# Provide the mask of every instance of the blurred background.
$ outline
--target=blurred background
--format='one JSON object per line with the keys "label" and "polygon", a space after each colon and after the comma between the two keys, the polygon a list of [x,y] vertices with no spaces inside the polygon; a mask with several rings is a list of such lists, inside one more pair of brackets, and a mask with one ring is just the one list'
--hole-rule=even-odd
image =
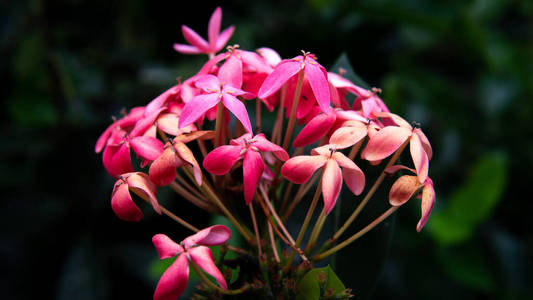
{"label": "blurred background", "polygon": [[[156,253],[151,243],[152,235],[163,231],[175,237],[187,235],[185,230],[144,208],[146,219],[135,224],[118,221],[109,206],[113,180],[106,174],[99,155],[93,153],[96,139],[122,109],[143,105],[176,82],[176,78],[192,76],[206,58],[179,54],[172,49],[173,42],[184,42],[179,26],[186,24],[205,37],[209,18],[217,4],[223,7],[223,29],[232,24],[237,27],[231,42],[249,50],[265,46],[275,49],[286,59],[298,55],[301,49],[315,53],[323,66],[332,67],[344,52],[354,71],[370,85],[382,88],[382,97],[391,110],[422,125],[435,150],[429,173],[435,184],[437,204],[427,226],[418,234],[415,229],[420,214],[419,201],[413,199],[399,211],[387,230],[378,229],[337,259],[338,275],[359,299],[533,299],[533,255],[531,177],[533,162],[533,2],[516,0],[426,1],[421,0],[325,1],[176,1],[26,0],[0,2],[0,65],[2,86],[0,177],[2,197],[0,204],[0,255],[3,277],[0,286],[2,299],[151,299],[157,280]],[[194,216],[196,226],[209,224],[206,215],[182,201],[171,201],[167,203],[175,212]],[[162,188],[158,195],[165,204],[170,192]],[[373,261],[372,269],[357,261]],[[360,256],[366,251],[371,259]]]}

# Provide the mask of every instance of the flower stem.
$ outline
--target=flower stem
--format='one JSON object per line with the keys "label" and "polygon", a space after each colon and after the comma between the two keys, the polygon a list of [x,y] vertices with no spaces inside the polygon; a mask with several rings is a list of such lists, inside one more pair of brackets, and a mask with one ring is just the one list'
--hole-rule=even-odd
{"label": "flower stem", "polygon": [[273,232],[272,226],[269,222],[268,224],[268,227],[270,240],[271,242],[271,246],[275,259],[278,264],[280,263],[280,260],[276,245],[275,238]]}
{"label": "flower stem", "polygon": [[261,118],[262,108],[262,104],[260,100],[258,99],[256,99],[256,134],[261,132],[261,123],[262,119]]}
{"label": "flower stem", "polygon": [[221,100],[217,105],[217,114],[215,126],[215,148],[219,147],[223,142],[222,139],[222,126],[224,121],[223,118],[223,104]]}
{"label": "flower stem", "polygon": [[296,88],[293,101],[292,104],[291,113],[284,138],[282,147],[286,150],[288,149],[289,143],[291,139],[296,120],[296,113],[302,89],[304,76],[304,72],[302,68],[298,74],[298,76]]}
{"label": "flower stem", "polygon": [[286,236],[289,241],[293,244],[295,244],[294,240],[288,231],[283,224],[281,220],[273,207],[263,186],[261,184],[259,187],[265,203],[269,210],[272,215],[276,221],[278,225]]}
{"label": "flower stem", "polygon": [[285,84],[284,84],[281,89],[281,98],[279,106],[277,113],[276,120],[272,133],[272,142],[278,145],[280,144],[281,140],[281,132],[283,124],[283,116],[284,104],[286,96],[287,85]]}
{"label": "flower stem", "polygon": [[261,241],[257,223],[253,207],[253,202],[249,202],[251,203],[248,205],[250,212],[251,217],[254,229],[256,240],[258,251],[258,256],[260,260],[262,256],[262,254]]}
{"label": "flower stem", "polygon": [[193,260],[189,260],[189,264],[200,278],[202,281],[204,283],[212,289],[213,289],[223,294],[228,295],[236,295],[241,294],[245,292],[249,289],[250,289],[250,285],[246,282],[241,288],[233,290],[226,290],[221,288],[210,280]]}
{"label": "flower stem", "polygon": [[283,217],[283,221],[286,222],[292,213],[296,206],[304,196],[314,184],[319,177],[319,173],[316,173],[307,183],[300,185],[300,186],[290,205],[287,210],[284,214]]}
{"label": "flower stem", "polygon": [[316,222],[314,226],[310,237],[306,247],[306,253],[310,253],[315,246],[318,238],[325,222],[327,216],[324,207]]}
{"label": "flower stem", "polygon": [[355,234],[349,238],[330,249],[322,253],[317,254],[313,257],[313,261],[318,261],[323,259],[335,253],[343,248],[347,246],[362,236],[375,227],[397,210],[400,206],[392,206],[386,211],[372,222]]}

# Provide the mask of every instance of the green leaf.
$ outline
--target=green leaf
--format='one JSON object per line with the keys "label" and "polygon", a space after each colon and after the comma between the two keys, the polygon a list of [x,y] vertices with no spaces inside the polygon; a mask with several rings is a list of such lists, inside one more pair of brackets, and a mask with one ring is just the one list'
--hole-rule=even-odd
{"label": "green leaf", "polygon": [[328,71],[336,73],[342,68],[345,72],[342,76],[348,79],[357,85],[370,90],[370,85],[365,82],[361,77],[357,75],[352,66],[346,53],[342,53],[333,65]]}
{"label": "green leaf", "polygon": [[429,230],[434,239],[443,244],[455,244],[460,243],[468,239],[481,222],[487,219],[500,199],[506,185],[507,171],[507,159],[505,155],[498,152],[486,154],[478,159],[474,164],[466,183],[458,189],[450,198],[445,209],[434,213],[429,224]]}
{"label": "green leaf", "polygon": [[[324,296],[325,291],[332,289],[336,295],[340,294],[346,289],[344,285],[338,277],[330,267],[329,265],[322,268],[316,268],[308,272],[300,281],[298,285],[299,289],[299,292],[296,297],[297,300],[314,300],[323,299],[320,297]],[[324,276],[323,287],[319,282],[319,276]],[[322,272],[325,275],[321,275]],[[349,299],[346,297],[343,299]],[[338,299],[342,299],[344,298],[336,298]]]}

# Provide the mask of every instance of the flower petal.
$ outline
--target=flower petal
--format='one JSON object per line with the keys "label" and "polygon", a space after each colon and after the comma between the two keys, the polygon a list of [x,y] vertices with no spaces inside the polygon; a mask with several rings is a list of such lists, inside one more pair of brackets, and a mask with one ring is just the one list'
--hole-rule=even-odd
{"label": "flower petal", "polygon": [[344,181],[350,190],[356,195],[360,195],[364,189],[365,183],[365,176],[362,170],[351,160],[343,154],[339,152],[334,152],[333,157],[342,168],[342,170]]}
{"label": "flower petal", "polygon": [[188,45],[176,43],[174,43],[173,46],[174,50],[181,53],[186,54],[200,54],[204,52],[195,46]]}
{"label": "flower petal", "polygon": [[224,63],[220,68],[218,72],[218,78],[222,84],[227,84],[235,88],[240,89],[242,85],[243,79],[243,70],[242,61],[234,56],[235,55],[231,55]]}
{"label": "flower petal", "polygon": [[397,179],[391,188],[389,195],[389,201],[392,206],[398,206],[402,205],[410,199],[413,195],[422,185],[418,181],[417,176],[404,175]]}
{"label": "flower petal", "polygon": [[281,58],[279,54],[274,50],[270,48],[264,47],[263,47],[256,50],[259,55],[264,58],[268,65],[269,64],[271,67],[275,67],[277,64],[281,62]]}
{"label": "flower petal", "polygon": [[176,168],[183,165],[183,161],[179,158],[171,147],[167,147],[163,152],[161,156],[154,160],[149,169],[149,176],[151,181],[155,184],[159,186],[165,186],[173,182],[176,177]]}
{"label": "flower petal", "polygon": [[326,215],[330,213],[334,206],[340,193],[342,185],[342,177],[341,170],[337,162],[333,159],[328,159],[324,169],[324,172],[322,176],[322,193]]}
{"label": "flower petal", "polygon": [[209,53],[210,52],[210,48],[208,43],[199,35],[193,30],[185,25],[182,25],[181,29],[184,37],[190,45],[197,47],[197,48],[205,53]]}
{"label": "flower petal", "polygon": [[434,205],[435,201],[435,193],[432,180],[428,178],[427,182],[425,183],[422,191],[421,212],[421,218],[418,223],[416,228],[419,233],[423,227],[424,227],[430,215]]}
{"label": "flower petal", "polygon": [[179,128],[181,129],[193,123],[203,115],[207,111],[211,108],[217,105],[220,99],[218,94],[214,93],[204,94],[195,96],[190,102],[186,103],[181,113],[179,123]]}
{"label": "flower petal", "polygon": [[329,140],[329,144],[335,144],[337,149],[343,149],[351,146],[355,144],[364,138],[367,134],[367,127],[364,123],[357,121],[348,121],[343,124],[343,127],[338,128],[331,136]]}
{"label": "flower petal", "polygon": [[214,49],[216,45],[216,41],[217,41],[220,30],[221,23],[222,17],[222,11],[220,7],[217,7],[211,16],[208,25],[208,32],[209,48]]}
{"label": "flower petal", "polygon": [[413,131],[413,133],[417,134],[420,139],[422,146],[428,157],[428,160],[431,160],[433,155],[432,148],[429,141],[425,135],[420,128],[415,128]]}
{"label": "flower petal", "polygon": [[265,152],[273,152],[273,153],[276,157],[282,161],[285,161],[289,159],[289,156],[287,152],[280,146],[271,142],[265,138],[264,134],[257,134],[254,138],[255,142],[252,145],[258,148],[260,151]]}
{"label": "flower petal", "polygon": [[192,261],[197,265],[204,271],[210,275],[215,278],[219,286],[225,290],[227,290],[227,285],[225,281],[224,277],[218,268],[216,267],[212,253],[210,249],[204,246],[198,246],[188,250],[188,254],[189,254]]}
{"label": "flower petal", "polygon": [[199,164],[195,158],[194,153],[183,143],[179,142],[175,142],[173,146],[180,158],[190,164],[193,168],[194,176],[197,183],[200,187],[202,183],[202,179],[203,175],[200,167]]}
{"label": "flower petal", "polygon": [[[112,156],[110,160],[108,172],[114,177],[116,177],[121,174],[128,173],[133,171],[133,167],[131,161],[130,152],[130,148],[128,147],[128,143],[123,143]],[[104,155],[105,155],[107,151],[104,151]],[[109,146],[105,149],[109,148]]]}
{"label": "flower petal", "polygon": [[212,174],[217,175],[223,175],[229,172],[231,168],[240,157],[243,147],[239,146],[227,145],[223,145],[215,149],[206,155],[203,162],[203,165],[206,170]]}
{"label": "flower petal", "polygon": [[306,125],[300,132],[296,138],[293,143],[293,147],[301,147],[306,146],[315,142],[327,134],[335,122],[337,116],[333,113],[327,114],[323,113],[319,114],[309,121]]}
{"label": "flower petal", "polygon": [[234,26],[230,26],[220,33],[216,42],[215,49],[212,49],[216,52],[220,51],[228,42],[232,35],[235,29],[235,27]]}
{"label": "flower petal", "polygon": [[222,97],[222,101],[225,107],[234,114],[237,119],[241,122],[245,129],[248,133],[252,133],[251,124],[249,118],[248,113],[244,104],[239,100],[235,97],[226,93],[224,93]]}
{"label": "flower petal", "polygon": [[410,148],[411,156],[417,172],[419,182],[424,183],[428,175],[429,162],[427,154],[424,150],[418,134],[412,134],[410,141]]}
{"label": "flower petal", "polygon": [[129,190],[128,185],[124,183],[120,178],[115,185],[112,195],[111,201],[111,205],[114,212],[120,220],[129,221],[139,221],[143,218],[143,214],[140,209],[136,206],[131,197]]}
{"label": "flower petal", "polygon": [[257,184],[264,170],[264,164],[262,160],[261,156],[258,152],[248,148],[244,155],[243,164],[243,180],[245,200],[247,205],[252,201],[254,196]]}
{"label": "flower petal", "polygon": [[330,96],[329,87],[327,79],[327,73],[325,69],[319,64],[315,61],[307,57],[304,71],[306,76],[309,81],[311,87],[319,105],[321,109],[324,113],[329,113],[330,103]]}
{"label": "flower petal", "polygon": [[220,82],[218,77],[211,74],[206,74],[208,75],[202,75],[198,77],[195,81],[195,86],[198,88],[202,89],[206,92],[210,93],[219,92],[220,90],[220,86],[221,82]]}
{"label": "flower petal", "polygon": [[258,98],[264,99],[268,97],[273,94],[280,89],[283,84],[290,78],[296,74],[301,70],[301,62],[296,61],[292,60],[284,60],[278,64],[274,70],[268,76],[263,83],[258,93]]}
{"label": "flower petal", "polygon": [[188,248],[198,245],[207,246],[214,246],[222,244],[226,242],[231,236],[231,232],[226,226],[222,225],[214,225],[201,230],[195,234],[190,236],[183,240],[183,243],[187,249]]}
{"label": "flower petal", "polygon": [[129,142],[131,147],[136,154],[143,158],[148,160],[152,160],[152,161],[156,159],[162,154],[163,150],[163,143],[159,140],[155,138],[147,136],[139,136],[132,138]]}
{"label": "flower petal", "polygon": [[284,177],[293,182],[299,184],[303,183],[309,180],[309,179],[316,170],[321,167],[326,163],[327,159],[326,157],[320,155],[314,156],[309,156],[306,155],[302,156],[297,156],[292,158],[285,162],[281,169],[281,173]]}
{"label": "flower petal", "polygon": [[181,254],[168,269],[164,272],[157,285],[154,295],[153,300],[176,300],[184,291],[187,285],[189,274],[189,270],[187,257],[185,254]]}
{"label": "flower petal", "polygon": [[156,187],[149,179],[148,175],[140,172],[136,172],[128,176],[126,180],[129,187],[131,191],[132,191],[140,197],[144,199],[148,199],[152,205],[155,211],[159,214],[161,214],[161,210],[160,210],[158,202],[155,195],[156,191]]}
{"label": "flower petal", "polygon": [[387,157],[396,151],[412,134],[411,130],[405,128],[394,126],[388,126],[383,128],[376,133],[372,136],[370,138],[366,146],[361,155],[362,158],[370,161],[374,161],[381,160]]}
{"label": "flower petal", "polygon": [[152,241],[159,255],[159,259],[164,259],[168,258],[173,257],[182,252],[183,252],[183,248],[179,244],[175,242],[166,235],[164,234],[157,234],[153,236]]}

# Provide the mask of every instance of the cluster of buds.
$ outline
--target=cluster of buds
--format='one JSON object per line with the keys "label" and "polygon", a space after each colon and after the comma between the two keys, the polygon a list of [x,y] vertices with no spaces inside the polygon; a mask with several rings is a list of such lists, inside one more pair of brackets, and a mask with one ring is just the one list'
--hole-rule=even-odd
{"label": "cluster of buds", "polygon": [[[156,196],[158,187],[169,186],[182,198],[207,211],[227,217],[257,255],[258,266],[267,254],[280,266],[278,274],[294,274],[295,255],[309,266],[341,249],[377,225],[413,196],[420,192],[422,215],[416,229],[420,231],[430,215],[435,199],[432,180],[428,177],[428,166],[432,156],[430,143],[418,125],[413,126],[389,110],[379,96],[380,89],[367,90],[356,85],[340,74],[326,71],[313,54],[307,52],[290,59],[283,59],[272,49],[262,48],[253,52],[240,49],[237,45],[228,47],[226,52],[219,53],[235,30],[232,26],[220,33],[222,10],[217,8],[209,21],[208,42],[187,26],[182,27],[183,35],[190,45],[174,44],[175,51],[187,54],[208,54],[208,60],[196,75],[174,85],[143,107],[135,107],[108,127],[96,143],[95,152],[103,152],[103,164],[109,174],[117,180],[112,193],[111,206],[118,217],[126,221],[141,221],[143,214],[130,195],[130,190],[151,204],[156,213],[165,214],[196,233],[178,244],[163,234],[154,235],[153,242],[161,258],[178,257],[161,278],[153,299],[175,299],[184,291],[191,265],[214,292],[224,294],[243,293],[252,288],[251,282],[231,291],[207,246],[225,244],[231,234],[227,227],[219,225],[200,230],[160,205]],[[377,167],[385,160],[389,159],[381,174],[342,227],[318,251],[315,244],[327,217],[334,208],[344,182],[352,194],[359,196],[365,191],[366,181],[365,174],[353,159],[369,161],[369,167]],[[364,229],[342,242],[336,242],[361,211],[386,176],[400,170],[407,170],[415,174],[400,176],[392,186],[389,196],[390,208]],[[295,240],[284,224],[309,190],[316,191]],[[305,247],[301,248],[303,237],[321,197],[324,204]],[[408,144],[414,168],[394,164]],[[284,243],[288,254],[280,256],[276,246],[278,242]],[[226,245],[230,251],[250,255],[251,251]],[[140,165],[135,172],[130,149],[140,160]],[[262,127],[263,115],[268,115],[275,122]],[[245,206],[251,215],[238,215]],[[216,286],[202,272],[216,278]],[[347,99],[350,93],[356,97],[351,105]],[[259,206],[264,214],[257,215],[254,206]],[[262,242],[261,235],[267,236],[271,244]],[[253,111],[256,120],[251,123],[249,110]],[[293,134],[295,126],[303,127],[297,134]],[[303,155],[308,148],[313,148],[308,155]]]}

